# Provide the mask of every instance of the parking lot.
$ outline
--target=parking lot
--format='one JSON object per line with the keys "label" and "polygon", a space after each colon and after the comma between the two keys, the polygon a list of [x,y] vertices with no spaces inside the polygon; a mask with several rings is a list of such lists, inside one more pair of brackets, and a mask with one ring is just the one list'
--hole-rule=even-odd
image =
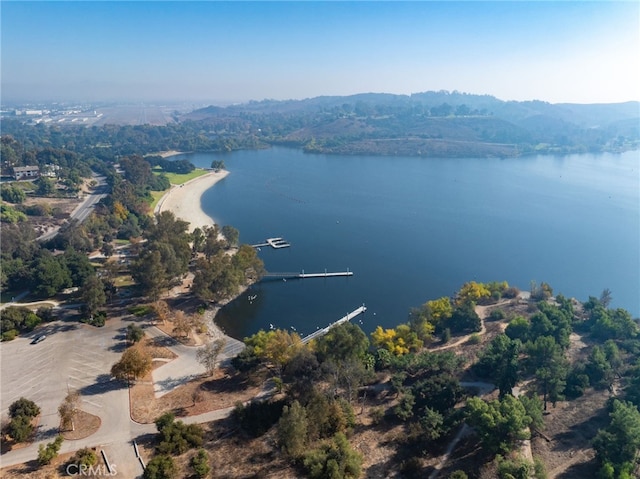
{"label": "parking lot", "polygon": [[[38,435],[47,435],[50,430],[57,428],[59,424],[58,407],[69,391],[75,390],[80,392],[82,397],[82,409],[98,416],[105,403],[100,394],[115,386],[109,377],[110,366],[119,359],[118,341],[120,322],[109,323],[103,329],[81,324],[56,321],[38,329],[32,334],[4,344],[0,347],[1,361],[1,379],[2,385],[0,399],[2,410],[2,416],[6,417],[8,406],[18,398],[25,397],[35,402],[41,408],[42,414]],[[46,339],[36,344],[32,344],[33,337],[46,333]]]}
{"label": "parking lot", "polygon": [[[124,349],[125,330],[129,321],[114,318],[107,320],[105,327],[99,328],[74,322],[56,321],[38,328],[31,335],[0,344],[0,406],[3,419],[7,418],[9,405],[21,396],[33,401],[42,409],[34,443],[26,448],[16,450],[2,456],[0,462],[2,466],[21,463],[36,458],[38,442],[49,441],[58,434],[60,420],[57,409],[69,391],[78,391],[81,396],[81,409],[100,417],[101,425],[98,431],[85,439],[64,442],[61,452],[72,451],[87,446],[99,446],[110,454],[110,460],[119,465],[123,477],[135,477],[142,472],[135,458],[131,444],[131,438],[156,430],[153,425],[137,425],[130,420],[128,389],[120,382],[113,380],[110,376],[111,366],[118,361]],[[34,338],[45,333],[47,338],[36,344],[31,344]]]}

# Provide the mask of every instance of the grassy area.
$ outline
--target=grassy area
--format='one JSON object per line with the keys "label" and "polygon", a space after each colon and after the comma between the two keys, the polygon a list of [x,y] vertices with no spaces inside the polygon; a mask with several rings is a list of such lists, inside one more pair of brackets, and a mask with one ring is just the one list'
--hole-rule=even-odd
{"label": "grassy area", "polygon": [[[190,180],[204,175],[208,173],[208,171],[203,169],[196,169],[191,172],[187,174],[165,173],[167,177],[172,185],[180,185],[185,183]],[[160,199],[168,190],[163,191],[150,191],[153,200],[150,204],[151,211],[153,212],[156,206]],[[154,173],[159,175],[162,171],[154,168]]]}
{"label": "grassy area", "polygon": [[137,317],[141,317],[146,315],[154,311],[152,306],[150,305],[138,305],[128,308],[128,311],[132,314]]}
{"label": "grassy area", "polygon": [[[208,173],[208,171],[203,169],[196,169],[191,172],[187,174],[165,173],[171,184],[178,185],[182,184],[188,181]],[[154,172],[158,174],[160,172]]]}
{"label": "grassy area", "polygon": [[150,193],[153,199],[151,203],[150,204],[150,209],[152,216],[155,209],[155,208],[160,199],[168,190],[164,190],[166,191],[151,191]]}

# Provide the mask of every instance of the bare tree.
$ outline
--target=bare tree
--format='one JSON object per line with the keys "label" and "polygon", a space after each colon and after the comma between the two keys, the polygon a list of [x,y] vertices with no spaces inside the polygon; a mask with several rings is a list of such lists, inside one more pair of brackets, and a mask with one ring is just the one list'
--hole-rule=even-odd
{"label": "bare tree", "polygon": [[198,350],[197,355],[198,360],[205,368],[210,375],[213,375],[216,367],[218,357],[226,344],[226,340],[222,338],[210,343]]}
{"label": "bare tree", "polygon": [[70,391],[65,398],[59,407],[58,410],[61,420],[61,429],[75,431],[75,427],[73,421],[75,415],[79,408],[80,400],[80,393],[77,391]]}

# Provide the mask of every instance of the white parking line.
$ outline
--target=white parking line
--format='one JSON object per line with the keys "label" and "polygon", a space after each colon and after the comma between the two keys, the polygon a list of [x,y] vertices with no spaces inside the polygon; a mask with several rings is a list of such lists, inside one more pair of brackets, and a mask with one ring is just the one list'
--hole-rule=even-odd
{"label": "white parking line", "polygon": [[86,403],[90,404],[98,408],[102,408],[103,406],[100,404],[98,404],[89,400],[83,397],[82,401]]}
{"label": "white parking line", "polygon": [[86,383],[92,383],[94,382],[90,379],[83,379],[79,378],[69,375],[69,378],[79,382]]}

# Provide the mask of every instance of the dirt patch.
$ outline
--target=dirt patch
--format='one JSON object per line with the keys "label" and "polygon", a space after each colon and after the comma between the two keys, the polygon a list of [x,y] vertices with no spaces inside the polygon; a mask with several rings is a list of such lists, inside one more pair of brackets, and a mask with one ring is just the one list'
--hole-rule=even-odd
{"label": "dirt patch", "polygon": [[75,413],[73,421],[75,428],[73,431],[62,431],[61,434],[65,440],[77,440],[85,438],[95,433],[99,428],[101,424],[101,419],[97,416],[91,414],[81,410],[80,410]]}
{"label": "dirt patch", "polygon": [[164,412],[170,411],[179,417],[191,416],[234,406],[238,401],[245,402],[262,392],[266,373],[251,378],[236,372],[232,368],[217,369],[214,375],[200,378],[177,388],[159,398],[155,398],[151,374],[147,375],[130,388],[131,417],[135,421],[141,423],[152,423]]}
{"label": "dirt patch", "polygon": [[549,479],[560,476],[564,479],[580,479],[585,477],[578,468],[573,467],[579,463],[587,463],[593,460],[595,456],[591,443],[600,428],[605,428],[609,420],[606,408],[606,403],[610,396],[608,391],[601,391],[589,390],[584,396],[569,402],[559,402],[555,408],[550,408],[545,418],[545,426],[543,433],[550,441],[538,435],[532,439],[532,448],[534,456],[541,458],[545,464]]}

